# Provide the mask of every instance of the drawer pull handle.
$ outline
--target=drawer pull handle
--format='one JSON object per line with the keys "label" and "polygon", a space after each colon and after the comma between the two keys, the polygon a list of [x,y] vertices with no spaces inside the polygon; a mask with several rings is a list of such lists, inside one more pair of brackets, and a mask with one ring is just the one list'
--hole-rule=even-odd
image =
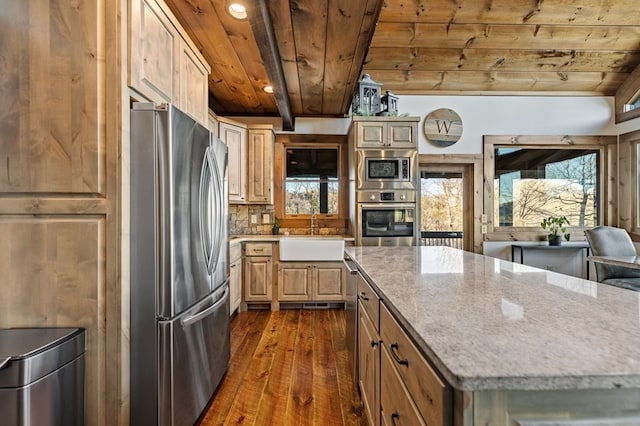
{"label": "drawer pull handle", "polygon": [[369,299],[366,292],[360,292],[360,294],[359,295],[361,300],[368,301]]}
{"label": "drawer pull handle", "polygon": [[399,414],[394,412],[394,413],[391,414],[391,424],[395,426],[396,424],[396,419],[399,419]]}
{"label": "drawer pull handle", "polygon": [[408,366],[409,364],[408,360],[406,359],[401,359],[398,355],[396,351],[398,348],[398,343],[394,343],[390,345],[390,352],[394,359],[398,364]]}
{"label": "drawer pull handle", "polygon": [[371,347],[373,348],[377,347],[378,343],[377,341],[373,340],[371,342]]}

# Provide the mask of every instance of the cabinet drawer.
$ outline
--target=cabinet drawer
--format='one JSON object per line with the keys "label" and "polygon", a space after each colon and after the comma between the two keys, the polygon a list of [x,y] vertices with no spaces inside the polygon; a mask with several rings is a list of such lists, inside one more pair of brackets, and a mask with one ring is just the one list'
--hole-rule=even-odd
{"label": "cabinet drawer", "polygon": [[377,332],[379,329],[379,320],[380,316],[379,311],[379,299],[377,295],[361,275],[358,273],[358,279],[357,289],[358,298],[375,327]]}
{"label": "cabinet drawer", "polygon": [[272,243],[245,243],[245,256],[272,256]]}
{"label": "cabinet drawer", "polygon": [[381,303],[380,314],[380,334],[385,348],[391,356],[394,365],[408,391],[412,397],[421,415],[428,425],[442,425],[449,424],[451,413],[451,388],[440,379],[436,373],[426,361],[393,317],[385,305]]}
{"label": "cabinet drawer", "polygon": [[395,362],[385,346],[381,353],[381,379],[380,383],[381,389],[381,421],[382,425],[405,425],[409,426],[426,425],[421,417],[399,374],[394,365]]}
{"label": "cabinet drawer", "polygon": [[234,263],[235,261],[240,259],[242,254],[242,246],[239,242],[234,244],[230,244],[229,251],[229,261],[230,263]]}

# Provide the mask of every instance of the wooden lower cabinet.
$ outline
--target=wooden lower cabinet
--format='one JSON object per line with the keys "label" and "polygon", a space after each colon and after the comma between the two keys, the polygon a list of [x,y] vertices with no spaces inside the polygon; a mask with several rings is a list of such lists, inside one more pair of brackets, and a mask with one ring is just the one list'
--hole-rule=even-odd
{"label": "wooden lower cabinet", "polygon": [[244,280],[244,302],[271,302],[272,298],[272,289],[273,285],[272,272],[273,263],[272,256],[272,252],[273,248],[271,243],[245,243]]}
{"label": "wooden lower cabinet", "polygon": [[278,275],[278,301],[307,301],[311,299],[312,264],[303,262],[288,262],[286,263],[280,263]]}
{"label": "wooden lower cabinet", "polygon": [[313,273],[314,278],[313,283],[313,298],[317,301],[339,301],[344,300],[345,285],[347,280],[346,271],[343,262],[324,262],[314,264]]}
{"label": "wooden lower cabinet", "polygon": [[377,294],[361,275],[358,276],[358,383],[366,413],[371,425],[426,425],[440,426],[451,425],[453,421],[453,390],[431,366],[410,339]]}
{"label": "wooden lower cabinet", "polygon": [[387,308],[384,303],[380,303],[380,334],[386,352],[390,357],[391,362],[390,367],[394,368],[403,385],[407,389],[407,393],[414,402],[419,414],[426,424],[440,426],[449,425],[451,421],[452,410],[451,387],[442,380],[421,354]]}
{"label": "wooden lower cabinet", "polygon": [[272,297],[272,257],[247,257],[245,260],[245,266],[244,270],[245,274],[245,301],[271,301]]}
{"label": "wooden lower cabinet", "polygon": [[237,244],[230,247],[230,275],[229,279],[230,309],[231,314],[240,307],[242,300],[242,267],[241,244]]}
{"label": "wooden lower cabinet", "polygon": [[342,262],[319,262],[315,263],[301,262],[280,262],[278,269],[278,300],[286,302],[315,301],[340,301],[344,300],[344,292],[346,280],[346,271]]}
{"label": "wooden lower cabinet", "polygon": [[392,425],[397,426],[404,425],[411,426],[426,425],[419,413],[415,405],[409,392],[403,383],[403,381],[395,367],[393,357],[384,345],[381,350],[380,383],[380,404],[381,406],[380,419],[382,425]]}
{"label": "wooden lower cabinet", "polygon": [[362,400],[369,424],[376,426],[380,424],[380,349],[381,342],[377,330],[377,326],[373,324],[363,307],[361,302],[358,302],[358,381]]}

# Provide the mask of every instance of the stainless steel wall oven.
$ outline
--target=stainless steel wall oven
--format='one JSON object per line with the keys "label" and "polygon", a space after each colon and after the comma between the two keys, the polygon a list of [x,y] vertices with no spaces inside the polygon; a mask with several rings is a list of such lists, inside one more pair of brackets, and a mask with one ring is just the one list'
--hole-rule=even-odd
{"label": "stainless steel wall oven", "polygon": [[358,193],[356,241],[357,245],[370,246],[410,246],[416,244],[417,228],[417,213],[415,199],[415,191],[362,191]]}

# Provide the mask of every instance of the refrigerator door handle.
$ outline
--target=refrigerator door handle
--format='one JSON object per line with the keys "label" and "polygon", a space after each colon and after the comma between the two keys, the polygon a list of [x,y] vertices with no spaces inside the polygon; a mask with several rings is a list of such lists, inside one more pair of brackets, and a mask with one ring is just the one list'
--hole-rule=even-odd
{"label": "refrigerator door handle", "polygon": [[182,326],[189,326],[195,323],[212,314],[217,311],[220,306],[225,303],[228,295],[229,289],[227,285],[224,290],[223,294],[219,300],[211,306],[204,310],[198,313],[185,318],[181,320]]}
{"label": "refrigerator door handle", "polygon": [[216,196],[216,194],[221,194],[223,190],[223,187],[220,181],[220,173],[215,160],[211,149],[209,149],[207,155],[211,172],[211,179],[213,187],[213,193],[214,197],[213,201],[214,213],[214,230],[215,232],[212,239],[212,243],[214,252],[212,254],[212,266],[209,273],[213,274],[217,267],[223,241],[221,241],[223,233],[222,229],[224,225],[223,208],[223,200]]}
{"label": "refrigerator door handle", "polygon": [[204,156],[200,177],[199,204],[200,232],[202,247],[208,272],[211,273],[213,261],[214,261],[213,250],[214,250],[213,243],[214,240],[211,234],[208,225],[210,213],[208,203],[212,192],[211,190],[212,172],[210,156],[210,147],[207,147]]}

